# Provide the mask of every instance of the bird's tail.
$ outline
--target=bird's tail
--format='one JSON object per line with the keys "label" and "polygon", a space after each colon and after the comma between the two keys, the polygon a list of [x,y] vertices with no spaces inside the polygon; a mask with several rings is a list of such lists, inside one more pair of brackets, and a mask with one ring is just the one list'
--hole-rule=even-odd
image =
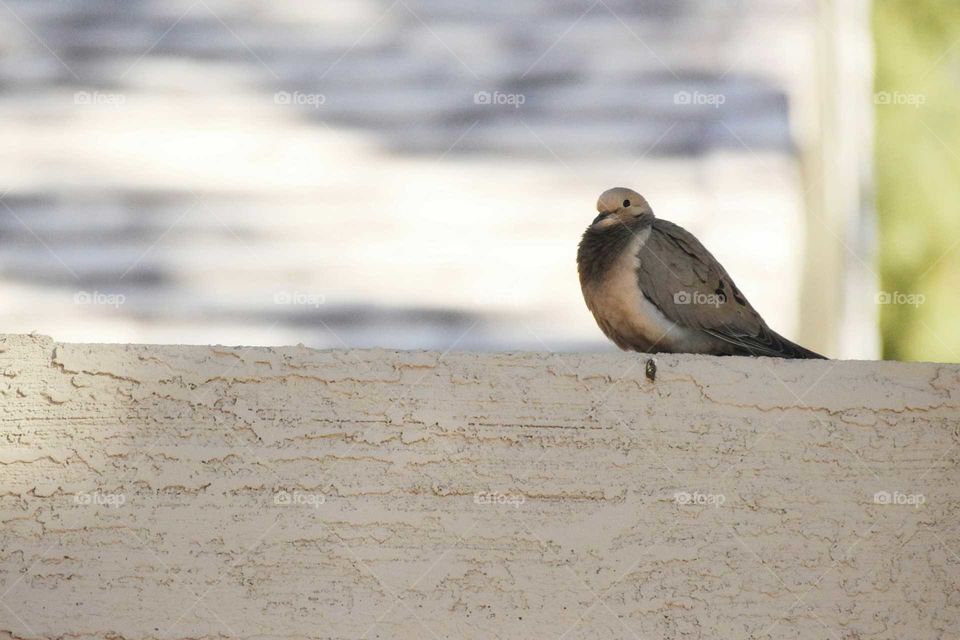
{"label": "bird's tail", "polygon": [[827,357],[805,348],[775,333],[778,340],[781,353],[778,357],[794,359],[828,359]]}
{"label": "bird's tail", "polygon": [[742,332],[706,328],[705,332],[727,343],[726,350],[719,352],[728,355],[749,356],[756,357],[761,356],[791,359],[826,359],[828,358],[794,343],[764,325],[756,335],[746,335]]}

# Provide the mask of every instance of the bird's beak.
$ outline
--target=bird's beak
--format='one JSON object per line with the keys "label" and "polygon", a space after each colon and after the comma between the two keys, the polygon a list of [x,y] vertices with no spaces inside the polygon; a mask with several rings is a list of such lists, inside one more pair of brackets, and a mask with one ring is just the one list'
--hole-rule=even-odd
{"label": "bird's beak", "polygon": [[606,211],[604,212],[600,212],[598,216],[595,218],[591,224],[591,226],[596,224],[608,217],[613,212]]}

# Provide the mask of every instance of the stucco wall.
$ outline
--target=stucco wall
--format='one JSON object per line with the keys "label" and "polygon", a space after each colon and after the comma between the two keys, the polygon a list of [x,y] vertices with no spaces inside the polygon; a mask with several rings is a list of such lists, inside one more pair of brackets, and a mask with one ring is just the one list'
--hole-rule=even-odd
{"label": "stucco wall", "polygon": [[246,348],[57,344],[44,337],[8,336],[0,342],[0,637],[196,638],[200,637],[379,638],[949,638],[960,630],[960,367],[946,365],[659,356],[655,382],[645,377],[645,357],[636,355],[486,354]]}

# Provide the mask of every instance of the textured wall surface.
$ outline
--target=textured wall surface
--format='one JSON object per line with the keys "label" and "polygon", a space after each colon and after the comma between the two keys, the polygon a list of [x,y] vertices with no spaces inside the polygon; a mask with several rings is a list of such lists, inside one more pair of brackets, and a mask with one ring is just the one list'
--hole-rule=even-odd
{"label": "textured wall surface", "polygon": [[648,379],[643,355],[487,354],[244,348],[58,344],[39,336],[8,336],[0,341],[0,637],[11,638],[758,638],[955,638],[960,626],[960,367],[947,365],[658,356],[656,380]]}

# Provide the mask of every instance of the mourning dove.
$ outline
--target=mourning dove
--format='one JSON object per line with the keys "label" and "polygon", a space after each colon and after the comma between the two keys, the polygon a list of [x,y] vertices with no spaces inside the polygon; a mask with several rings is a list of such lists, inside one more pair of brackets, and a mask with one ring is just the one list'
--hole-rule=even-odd
{"label": "mourning dove", "polygon": [[792,342],[772,330],[749,303],[722,266],[692,234],[675,224],[656,218],[647,201],[635,191],[623,187],[604,191],[597,203],[599,214],[583,235],[578,252],[578,269],[585,302],[605,335],[622,349],[646,352],[695,353],[718,355],[767,356],[786,358],[825,358]]}

